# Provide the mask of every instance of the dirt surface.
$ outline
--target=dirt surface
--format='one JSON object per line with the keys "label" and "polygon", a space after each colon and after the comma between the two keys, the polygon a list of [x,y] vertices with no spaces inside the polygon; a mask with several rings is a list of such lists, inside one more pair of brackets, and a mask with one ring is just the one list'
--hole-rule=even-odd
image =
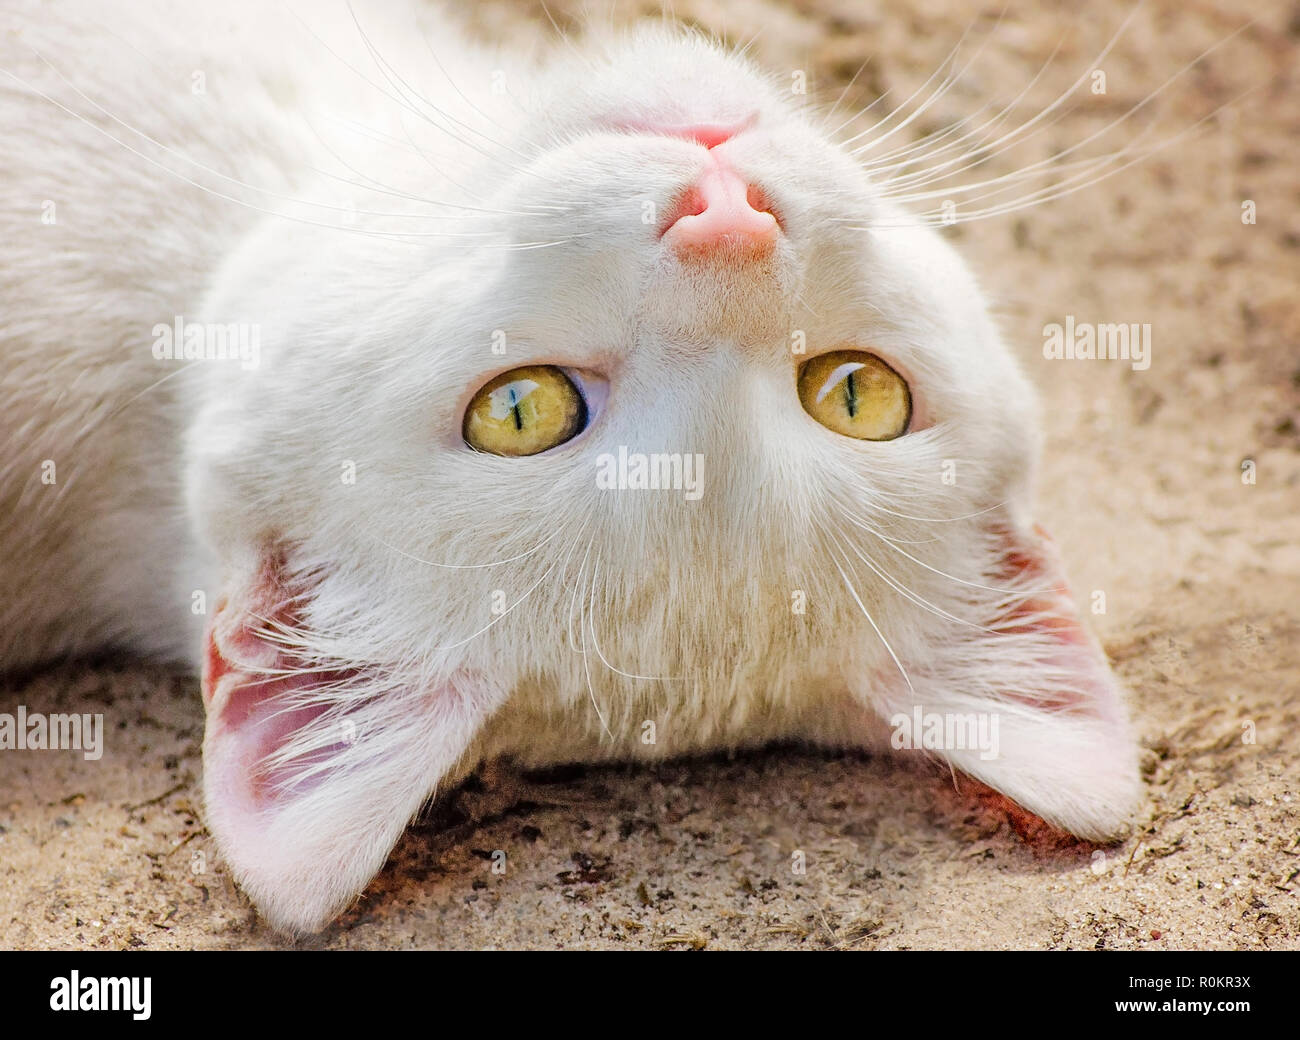
{"label": "dirt surface", "polygon": [[[307,947],[818,948],[1300,948],[1300,292],[1300,91],[1300,6],[1254,4],[1256,22],[1161,93],[1155,134],[1185,129],[1249,88],[1253,93],[1166,150],[1093,187],[1047,205],[946,230],[975,265],[1012,341],[1044,395],[1048,435],[1038,514],[1058,540],[1082,603],[1106,595],[1094,626],[1131,693],[1150,796],[1131,840],[1103,850],[1042,835],[972,783],[922,763],[788,749],[638,769],[575,769],[530,779],[492,768],[427,814],[353,910]],[[0,688],[0,709],[104,711],[107,729],[104,759],[87,763],[76,752],[0,754],[0,947],[230,948],[282,946],[227,878],[197,815],[203,718],[195,681],[124,662],[66,667]],[[875,56],[842,99],[845,118],[889,91],[872,116],[916,91],[972,23],[989,42],[958,85],[904,133],[924,132],[1018,94],[1061,42],[1051,68],[1015,110],[1026,119],[1087,70],[1131,4],[1016,6],[990,34],[999,5],[861,0],[677,0],[675,13],[743,45],[779,76],[804,69],[812,95],[833,101],[868,56]],[[1147,3],[1104,63],[1106,95],[1087,91],[1024,150],[990,159],[997,174],[1084,140],[1246,21],[1229,3]],[[1043,326],[1071,314],[1079,321],[1151,323],[1153,364],[1143,372],[1122,363],[1043,359]],[[470,15],[475,32],[524,40],[555,36],[542,8],[496,0]],[[549,13],[571,32],[594,6],[553,1]],[[659,7],[626,5],[592,16],[620,23]],[[1139,117],[1113,140],[1134,140],[1149,121]],[[1255,202],[1257,223],[1242,223],[1242,200]],[[505,851],[505,873],[494,873],[494,851]]]}

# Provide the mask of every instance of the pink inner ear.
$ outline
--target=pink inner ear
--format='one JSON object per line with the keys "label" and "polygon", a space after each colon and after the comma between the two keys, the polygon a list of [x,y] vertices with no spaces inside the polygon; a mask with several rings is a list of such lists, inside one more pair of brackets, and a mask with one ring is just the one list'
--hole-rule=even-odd
{"label": "pink inner ear", "polygon": [[202,683],[208,716],[204,744],[205,815],[210,830],[239,884],[276,927],[297,932],[317,930],[359,893],[382,865],[403,829],[465,753],[483,722],[504,701],[504,691],[478,674],[420,675],[406,686],[367,667],[351,667],[295,648],[315,644],[306,626],[317,584],[293,579],[279,557],[269,550],[258,566],[234,577],[208,628]]}
{"label": "pink inner ear", "polygon": [[282,558],[269,553],[251,584],[241,590],[234,603],[224,597],[218,604],[208,629],[201,688],[209,715],[209,740],[221,746],[227,791],[254,812],[290,789],[300,794],[313,781],[300,778],[303,772],[348,746],[344,739],[278,766],[266,761],[296,733],[322,717],[329,708],[328,703],[300,704],[298,694],[317,686],[342,683],[356,674],[348,671],[306,671],[288,652],[263,636],[268,628],[291,628],[297,624],[296,597],[284,582]]}
{"label": "pink inner ear", "polygon": [[287,743],[294,734],[322,717],[329,707],[325,704],[286,706],[289,694],[318,685],[322,680],[318,676],[297,675],[269,680],[249,679],[231,690],[218,725],[235,743],[235,756],[243,763],[249,803],[261,807],[288,790],[301,794],[313,784],[312,779],[301,777],[307,768],[328,760],[348,745],[344,740],[297,757],[290,765],[276,766],[266,760]]}
{"label": "pink inner ear", "polygon": [[1052,654],[1041,663],[1076,672],[1077,680],[1073,690],[1058,691],[1050,702],[1017,695],[1013,699],[1039,709],[1080,714],[1107,719],[1113,718],[1118,708],[1114,681],[1107,670],[1103,655],[1080,620],[1062,565],[1050,535],[1037,523],[1028,539],[1005,530],[1006,548],[994,580],[1023,582],[1034,591],[1014,602],[988,626],[1005,635],[1032,634],[1047,636],[1059,645],[1059,652]]}

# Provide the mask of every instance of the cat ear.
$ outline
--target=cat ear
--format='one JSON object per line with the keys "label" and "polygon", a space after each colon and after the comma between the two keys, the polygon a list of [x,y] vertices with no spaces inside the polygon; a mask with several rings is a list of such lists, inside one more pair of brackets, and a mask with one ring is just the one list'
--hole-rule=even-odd
{"label": "cat ear", "polygon": [[[1050,823],[1088,840],[1109,840],[1122,836],[1141,797],[1136,744],[1128,726],[1122,691],[1101,650],[1080,621],[1054,546],[1041,527],[1025,532],[995,531],[994,563],[987,572],[976,617],[982,624],[953,632],[931,661],[913,669],[889,708],[896,746],[926,747]],[[926,742],[925,727],[936,735],[943,726],[942,738]],[[911,744],[899,744],[900,728],[912,738]]]}
{"label": "cat ear", "polygon": [[208,630],[202,684],[207,717],[204,747],[205,801],[208,826],[239,884],[275,928],[292,933],[317,932],[348,905],[382,866],[405,827],[459,759],[498,699],[485,683],[462,675],[416,688],[401,688],[354,669],[332,668],[302,654],[299,623],[306,593],[287,586],[282,561],[271,553],[219,603]]}

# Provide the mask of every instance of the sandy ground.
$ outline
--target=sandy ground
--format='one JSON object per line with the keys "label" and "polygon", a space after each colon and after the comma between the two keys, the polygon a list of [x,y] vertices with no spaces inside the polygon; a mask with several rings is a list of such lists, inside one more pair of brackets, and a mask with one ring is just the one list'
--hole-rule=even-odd
{"label": "sandy ground", "polygon": [[[1256,93],[1173,148],[1091,189],[1040,208],[948,230],[978,269],[1008,332],[1046,398],[1049,431],[1039,514],[1058,539],[1082,601],[1103,590],[1107,611],[1092,621],[1131,692],[1150,796],[1132,840],[1102,850],[1027,832],[974,785],[915,762],[786,750],[633,769],[575,769],[528,779],[494,768],[447,799],[410,831],[356,908],[309,947],[824,948],[1300,948],[1300,303],[1299,299],[1300,7],[1259,5],[1257,23],[1162,94],[1160,125],[1176,132],[1252,86]],[[194,681],[124,662],[62,668],[0,689],[0,710],[103,710],[110,729],[103,761],[88,764],[74,753],[0,755],[0,947],[219,948],[279,946],[217,862],[198,815],[202,711]],[[938,0],[901,4],[854,0],[781,3],[677,2],[676,13],[744,44],[775,71],[805,69],[812,88],[832,100],[867,56],[877,56],[844,97],[845,114],[891,92],[876,113],[918,88],[980,11],[984,30],[997,12]],[[1064,3],[1008,13],[975,69],[916,126],[925,131],[1020,90],[1062,40],[1051,74],[1025,98],[1025,116],[1086,69],[1130,5],[1090,3],[1084,25]],[[1231,4],[1148,3],[1106,62],[1107,90],[1054,123],[1021,159],[1079,142],[1243,23]],[[1143,373],[1118,363],[1044,361],[1041,327],[1069,313],[1081,320],[1151,322],[1154,363]],[[542,9],[498,0],[473,11],[476,31],[525,39],[555,33]],[[581,23],[584,7],[555,0],[550,11],[566,31]],[[507,852],[507,873],[492,873],[492,851]],[[1257,224],[1242,224],[1244,199],[1256,202]],[[805,852],[806,874],[791,872],[793,851]],[[1245,459],[1255,461],[1256,483],[1242,483]]]}

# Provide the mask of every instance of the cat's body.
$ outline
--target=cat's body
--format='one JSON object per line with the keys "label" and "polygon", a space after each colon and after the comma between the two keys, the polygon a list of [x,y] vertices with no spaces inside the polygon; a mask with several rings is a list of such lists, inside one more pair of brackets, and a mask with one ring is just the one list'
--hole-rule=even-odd
{"label": "cat's body", "polygon": [[[208,823],[241,882],[277,926],[318,928],[366,883],[423,800],[486,757],[508,755],[523,763],[657,757],[792,738],[848,747],[875,744],[898,712],[997,715],[1001,750],[935,749],[1054,822],[1093,839],[1120,832],[1138,794],[1133,749],[1114,679],[1074,618],[1055,560],[1028,517],[1037,436],[1032,393],[996,334],[971,275],[940,238],[879,198],[850,155],[831,144],[813,112],[710,43],[664,31],[541,64],[475,51],[431,11],[320,5],[310,15],[225,4],[219,16],[130,4],[25,10],[0,43],[0,121],[9,140],[0,154],[0,349],[3,353],[0,668],[108,646],[204,663]],[[590,423],[570,441],[536,457],[502,458],[469,450],[460,423],[473,394],[497,373],[539,363],[586,373]],[[852,440],[814,423],[793,389],[805,359],[848,345],[881,355],[911,385],[910,429],[893,441]],[[663,218],[715,160],[757,187],[781,225],[778,239],[761,257],[673,251]],[[703,456],[702,494],[600,486],[599,459],[621,452]],[[234,326],[257,339],[257,363],[157,360],[158,328],[182,321]],[[678,129],[733,126],[718,144]]]}
{"label": "cat's body", "polygon": [[[310,173],[324,149],[311,127],[347,107],[333,108],[332,98],[350,99],[358,119],[366,108],[342,63],[311,81],[310,62],[329,58],[328,44],[353,45],[347,59],[361,61],[365,54],[345,9],[317,13],[311,28],[323,37],[318,54],[293,56],[280,43],[298,24],[287,7],[267,12],[258,4],[234,4],[213,13],[193,4],[146,1],[112,6],[73,2],[54,12],[33,2],[8,15],[0,43],[0,119],[8,145],[0,159],[3,322],[5,435],[0,512],[14,520],[2,529],[6,597],[0,605],[0,660],[8,668],[112,646],[191,663],[203,628],[203,616],[178,608],[192,590],[212,587],[184,510],[182,434],[203,378],[153,356],[154,326],[180,315],[196,323],[225,262],[257,227],[311,181],[325,181],[316,206],[294,210],[301,219],[341,224],[353,195],[346,184]],[[54,483],[30,480],[46,459],[55,462]],[[295,96],[295,83],[312,85],[312,96]]]}

